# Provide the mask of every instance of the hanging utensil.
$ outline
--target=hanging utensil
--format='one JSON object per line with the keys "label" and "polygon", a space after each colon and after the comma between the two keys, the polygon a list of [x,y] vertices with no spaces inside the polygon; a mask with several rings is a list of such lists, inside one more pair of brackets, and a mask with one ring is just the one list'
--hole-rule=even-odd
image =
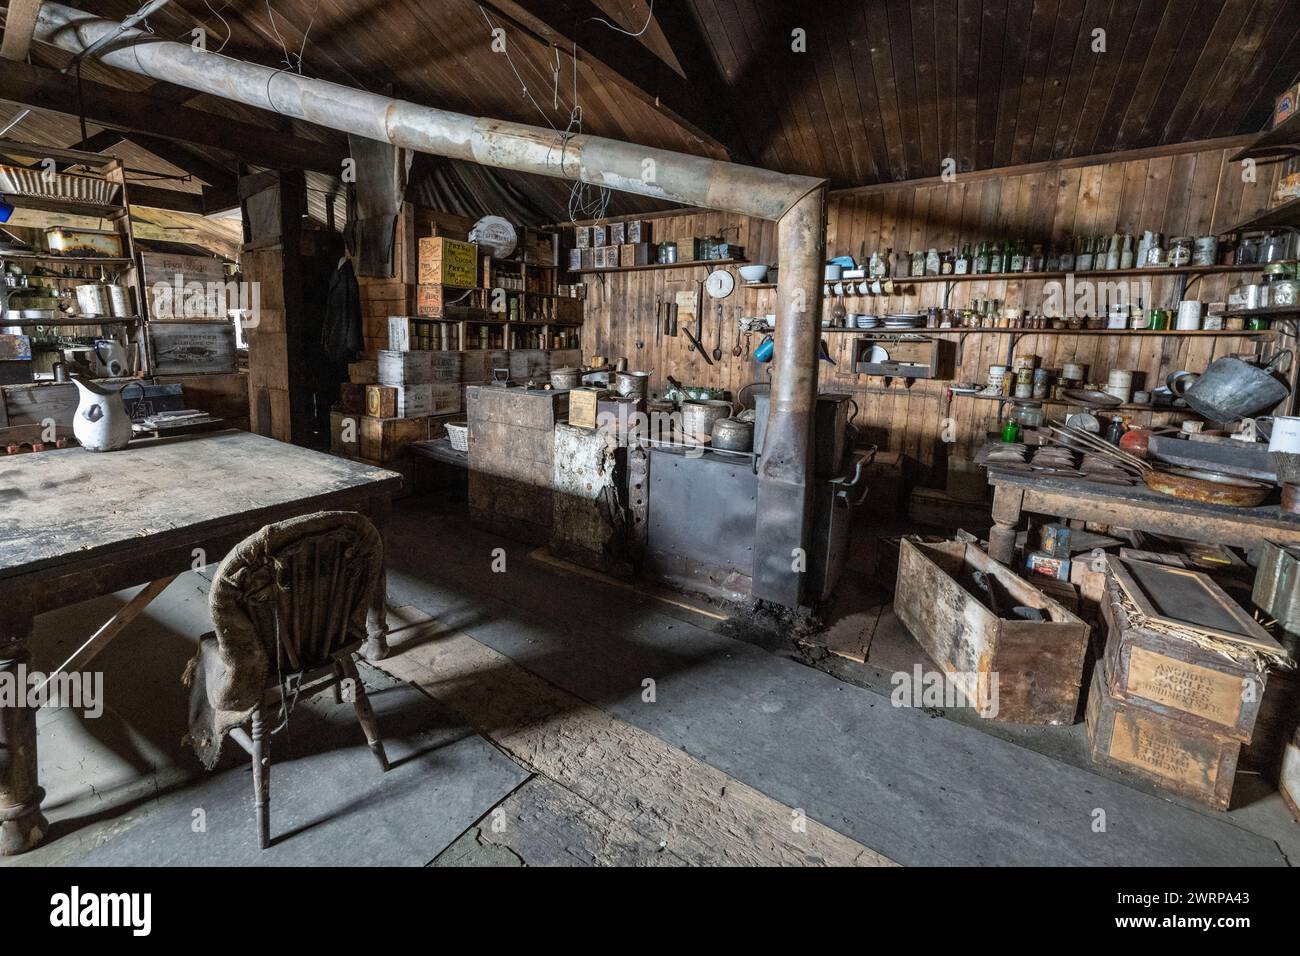
{"label": "hanging utensil", "polygon": [[712,352],[713,359],[717,361],[722,359],[723,355],[721,347],[723,322],[723,308],[721,304],[717,304],[715,308],[716,310],[716,326],[715,345]]}
{"label": "hanging utensil", "polygon": [[693,350],[698,347],[701,356],[707,365],[712,366],[713,362],[705,349],[696,336],[688,327],[683,330],[689,341],[692,343],[688,350]]}
{"label": "hanging utensil", "polygon": [[732,357],[740,357],[742,353],[741,344],[740,346],[742,328],[739,318],[737,318],[736,327],[736,333],[735,342],[732,349]]}

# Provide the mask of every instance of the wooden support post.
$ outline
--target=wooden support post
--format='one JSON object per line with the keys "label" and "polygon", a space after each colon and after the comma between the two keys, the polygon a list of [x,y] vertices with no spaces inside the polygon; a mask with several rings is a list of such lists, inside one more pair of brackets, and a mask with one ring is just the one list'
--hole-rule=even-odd
{"label": "wooden support post", "polygon": [[44,839],[49,825],[40,810],[44,792],[38,785],[37,740],[35,720],[36,709],[28,706],[25,672],[31,658],[27,645],[31,635],[34,617],[29,597],[23,596],[6,608],[0,620],[0,680],[9,685],[13,699],[0,699],[0,855],[15,855],[32,849]]}
{"label": "wooden support post", "polygon": [[1020,521],[1023,501],[1023,489],[1006,486],[998,486],[995,490],[992,514],[995,523],[989,533],[989,556],[1003,565],[1011,565],[1015,559],[1015,545],[1018,525]]}

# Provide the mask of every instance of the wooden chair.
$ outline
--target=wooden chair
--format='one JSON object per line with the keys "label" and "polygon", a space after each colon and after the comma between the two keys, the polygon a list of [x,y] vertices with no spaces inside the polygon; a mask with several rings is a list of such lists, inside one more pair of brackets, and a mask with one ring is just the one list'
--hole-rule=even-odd
{"label": "wooden chair", "polygon": [[261,848],[270,845],[270,736],[286,724],[296,701],[333,687],[338,700],[346,681],[351,687],[355,712],[369,746],[384,772],[389,766],[377,723],[353,658],[366,638],[366,616],[382,579],[383,541],[368,519],[352,512],[323,512],[267,526],[237,545],[219,566],[208,598],[216,630],[201,638],[199,652],[185,673],[191,689],[191,741],[209,769],[215,765],[223,738],[227,733],[252,757],[256,818]]}

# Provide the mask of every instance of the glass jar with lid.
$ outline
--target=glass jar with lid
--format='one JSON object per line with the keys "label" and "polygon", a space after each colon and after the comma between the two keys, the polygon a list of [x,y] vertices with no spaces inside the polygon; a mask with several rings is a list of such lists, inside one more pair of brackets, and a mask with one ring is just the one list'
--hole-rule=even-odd
{"label": "glass jar with lid", "polygon": [[1188,266],[1192,259],[1194,243],[1192,237],[1182,236],[1170,238],[1169,253],[1169,266],[1175,268]]}

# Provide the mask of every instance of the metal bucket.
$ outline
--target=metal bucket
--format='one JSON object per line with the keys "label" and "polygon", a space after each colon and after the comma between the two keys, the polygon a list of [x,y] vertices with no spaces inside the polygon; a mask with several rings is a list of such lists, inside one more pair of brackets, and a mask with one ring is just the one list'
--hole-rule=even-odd
{"label": "metal bucket", "polygon": [[731,403],[719,400],[704,400],[702,401],[686,401],[681,404],[682,428],[688,437],[698,441],[711,437],[714,424],[721,419],[729,418],[733,410]]}
{"label": "metal bucket", "polygon": [[1213,421],[1227,423],[1270,409],[1290,395],[1290,388],[1272,374],[1284,356],[1291,357],[1290,349],[1281,352],[1262,368],[1235,357],[1224,357],[1213,362],[1202,376],[1186,390],[1182,397],[1194,411]]}
{"label": "metal bucket", "polygon": [[615,391],[620,395],[633,398],[647,398],[649,372],[639,371],[616,371],[615,376]]}
{"label": "metal bucket", "polygon": [[576,368],[561,368],[550,371],[550,382],[553,389],[560,390],[570,390],[579,387],[581,379],[581,372]]}

